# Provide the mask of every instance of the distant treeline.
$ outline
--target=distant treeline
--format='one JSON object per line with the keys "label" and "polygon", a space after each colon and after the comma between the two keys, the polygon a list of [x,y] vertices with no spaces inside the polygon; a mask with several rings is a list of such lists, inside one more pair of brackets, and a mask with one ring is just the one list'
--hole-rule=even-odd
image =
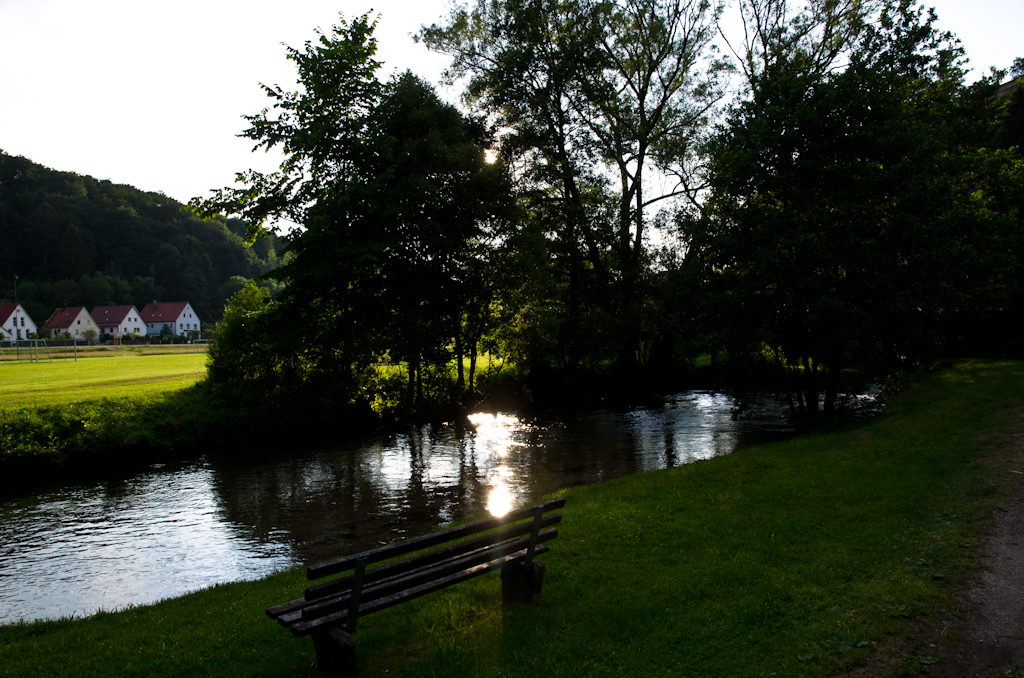
{"label": "distant treeline", "polygon": [[251,247],[245,243],[246,224],[237,219],[203,219],[165,195],[69,172],[57,171],[0,151],[0,299],[13,301],[16,274],[18,300],[40,326],[57,306],[143,305],[152,301],[189,301],[205,323],[221,318],[225,299],[244,286],[247,281],[278,266],[276,237],[258,239]]}

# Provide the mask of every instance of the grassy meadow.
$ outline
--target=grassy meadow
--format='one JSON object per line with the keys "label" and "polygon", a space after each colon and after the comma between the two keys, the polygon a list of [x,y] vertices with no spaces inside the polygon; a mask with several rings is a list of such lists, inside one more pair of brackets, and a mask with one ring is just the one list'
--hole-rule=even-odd
{"label": "grassy meadow", "polygon": [[224,415],[211,409],[202,389],[206,373],[206,354],[202,351],[170,351],[147,347],[139,349],[83,352],[78,359],[56,359],[42,362],[14,361],[0,362],[0,487],[18,487],[27,475],[40,480],[80,466],[125,468],[145,461],[153,455],[193,445],[199,436],[208,436],[217,429],[216,417]]}
{"label": "grassy meadow", "polygon": [[[1024,469],[1016,441],[1024,410],[1024,363],[971,361],[919,379],[897,397],[883,417],[668,470],[641,473],[592,486],[569,488],[559,538],[551,543],[544,591],[535,605],[502,607],[497,576],[484,577],[361,620],[356,642],[361,676],[769,676],[898,675],[943,661],[915,630],[937,619],[973,570],[987,518],[1008,496],[1009,483]],[[314,676],[314,655],[310,639],[296,639],[263,615],[263,608],[301,595],[305,573],[297,568],[257,581],[221,585],[162,603],[88,617],[0,627],[0,675]]]}
{"label": "grassy meadow", "polygon": [[85,354],[77,360],[60,358],[52,361],[32,362],[27,361],[0,363],[0,408],[5,410],[51,406],[108,398],[145,398],[182,389],[193,385],[206,376],[206,354],[202,352],[148,354],[122,351],[117,353]]}

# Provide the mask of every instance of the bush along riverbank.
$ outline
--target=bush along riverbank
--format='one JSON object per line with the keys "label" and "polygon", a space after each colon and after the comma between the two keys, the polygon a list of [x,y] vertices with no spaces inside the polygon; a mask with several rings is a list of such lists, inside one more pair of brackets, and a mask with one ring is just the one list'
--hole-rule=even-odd
{"label": "bush along riverbank", "polygon": [[119,476],[150,464],[214,453],[240,454],[254,447],[262,448],[283,440],[293,443],[299,430],[303,443],[314,444],[330,436],[353,435],[372,429],[377,422],[371,417],[339,414],[329,417],[312,405],[275,408],[271,413],[253,407],[254,403],[231,398],[206,379],[176,390],[135,391],[129,395],[92,398],[85,394],[81,399],[38,406],[0,407],[0,492],[20,492],[39,483],[48,484],[82,473]]}
{"label": "bush along riverbank", "polygon": [[111,397],[38,407],[0,410],[0,468],[7,484],[22,484],[26,479],[42,475],[58,475],[87,467],[94,470],[129,469],[135,464],[146,463],[158,456],[194,448],[201,441],[206,440],[227,421],[227,412],[211,406],[205,396],[207,385],[200,383],[172,393],[158,393],[128,397]]}
{"label": "bush along riverbank", "polygon": [[[205,364],[199,364],[203,374],[195,373],[196,366],[154,368],[152,356],[115,364],[109,356],[102,359],[55,365],[17,365],[9,372],[0,409],[0,492],[25,490],[25,484],[51,483],[81,473],[122,475],[144,465],[217,452],[233,453],[299,441],[304,445],[350,440],[369,433],[406,430],[410,425],[443,421],[466,416],[466,405],[496,411],[531,410],[522,375],[511,367],[487,375],[486,393],[474,393],[470,403],[459,404],[450,373],[435,379],[416,409],[403,408],[402,398],[406,389],[400,372],[382,367],[359,401],[340,402],[329,389],[277,395],[233,383],[215,384],[205,374]],[[576,406],[570,401],[561,401],[563,408]]]}
{"label": "bush along riverbank", "polygon": [[[356,640],[362,676],[628,675],[825,676],[864,670],[873,675],[897,675],[940,660],[929,647],[906,639],[908,629],[939,614],[973,570],[984,524],[1020,461],[1013,447],[1024,405],[1024,364],[972,361],[923,378],[894,399],[884,417],[669,470],[640,473],[601,484],[567,490],[563,524],[549,554],[543,594],[534,606],[502,607],[497,576],[484,577],[361,620]],[[312,676],[315,656],[309,639],[296,639],[264,616],[263,608],[301,595],[305,571],[297,568],[258,581],[226,584],[153,605],[83,618],[0,626],[0,675]]]}

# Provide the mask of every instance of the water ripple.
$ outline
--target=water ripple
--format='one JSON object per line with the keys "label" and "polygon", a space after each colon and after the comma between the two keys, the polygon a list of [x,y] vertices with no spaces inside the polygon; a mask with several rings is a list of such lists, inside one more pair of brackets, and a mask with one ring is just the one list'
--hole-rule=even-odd
{"label": "water ripple", "polygon": [[640,471],[670,467],[729,453],[741,446],[789,435],[784,404],[778,399],[764,398],[745,404],[743,416],[735,417],[736,402],[723,394],[693,392],[669,396],[646,407],[596,412],[560,419],[526,421],[504,414],[476,414],[465,424],[422,426],[403,434],[332,448],[223,457],[211,454],[204,461],[175,468],[161,465],[122,481],[75,487],[0,503],[0,622],[88,614],[100,610],[148,603],[221,582],[255,578],[295,564],[327,559],[425,532],[447,522],[486,511],[497,514],[564,487],[598,481]]}

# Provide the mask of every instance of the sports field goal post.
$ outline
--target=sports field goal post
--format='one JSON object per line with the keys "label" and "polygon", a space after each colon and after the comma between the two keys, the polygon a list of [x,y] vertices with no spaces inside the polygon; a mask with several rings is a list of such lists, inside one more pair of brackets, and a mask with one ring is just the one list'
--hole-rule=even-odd
{"label": "sports field goal post", "polygon": [[52,357],[49,351],[49,348],[45,340],[37,339],[27,339],[23,340],[15,340],[7,343],[14,345],[8,346],[6,351],[1,343],[0,346],[0,362],[9,362],[7,361],[19,362],[23,360],[30,362],[40,362],[44,361],[52,362]]}

